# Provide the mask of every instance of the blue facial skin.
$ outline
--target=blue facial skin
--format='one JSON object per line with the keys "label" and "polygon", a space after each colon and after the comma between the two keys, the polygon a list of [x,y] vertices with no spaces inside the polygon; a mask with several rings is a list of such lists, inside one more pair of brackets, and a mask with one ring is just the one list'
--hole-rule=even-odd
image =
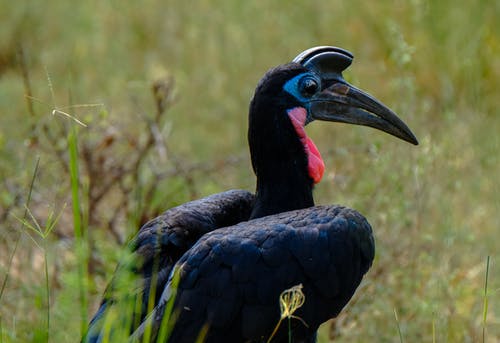
{"label": "blue facial skin", "polygon": [[[285,91],[294,97],[307,108],[311,97],[321,88],[321,79],[315,74],[311,72],[306,72],[308,73],[303,73],[296,76],[287,82],[283,87]],[[314,85],[317,87],[314,90]]]}

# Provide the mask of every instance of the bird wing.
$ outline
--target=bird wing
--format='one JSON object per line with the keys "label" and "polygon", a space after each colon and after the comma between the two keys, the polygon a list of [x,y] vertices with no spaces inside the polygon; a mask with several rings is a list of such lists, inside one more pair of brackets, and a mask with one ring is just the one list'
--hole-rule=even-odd
{"label": "bird wing", "polygon": [[[172,329],[168,334],[172,342],[194,342],[199,334],[206,330],[206,342],[237,341],[259,341],[270,336],[280,319],[279,297],[283,291],[293,286],[301,284],[306,303],[293,314],[301,320],[293,320],[292,330],[294,337],[312,337],[321,323],[337,315],[353,295],[363,276],[370,267],[374,257],[374,241],[371,228],[365,218],[356,211],[341,206],[320,206],[307,209],[282,213],[253,220],[230,227],[216,230],[202,237],[177,263],[179,270],[179,283],[176,291],[172,285],[173,273],[156,309],[134,334],[133,340],[140,339],[150,324],[154,334],[158,333],[164,316],[170,316]],[[288,337],[288,325],[282,324],[283,328],[277,331],[276,342]],[[164,313],[170,301],[175,304],[173,313]]]}
{"label": "bird wing", "polygon": [[[174,265],[183,254],[196,243],[199,238],[209,232],[219,228],[236,224],[249,218],[254,198],[253,194],[243,190],[231,190],[198,200],[192,201],[168,210],[161,215],[145,224],[138,233],[128,245],[128,252],[120,262],[111,281],[106,290],[99,308],[90,323],[87,335],[83,341],[88,342],[101,342],[104,333],[110,335],[113,330],[113,342],[120,334],[126,337],[137,327],[147,314],[156,304],[167,282],[168,277]],[[120,330],[116,330],[117,322]]]}

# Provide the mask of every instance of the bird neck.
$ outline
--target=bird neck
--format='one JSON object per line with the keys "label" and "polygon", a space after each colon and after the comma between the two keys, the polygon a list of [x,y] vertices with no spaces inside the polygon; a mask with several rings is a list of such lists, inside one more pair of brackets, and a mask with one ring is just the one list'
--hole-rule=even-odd
{"label": "bird neck", "polygon": [[314,206],[313,192],[313,185],[310,179],[304,175],[289,173],[287,178],[279,177],[272,179],[258,177],[256,191],[256,196],[252,212],[250,218],[252,219],[288,211]]}
{"label": "bird neck", "polygon": [[[308,168],[308,158],[303,145],[296,133],[285,111],[282,116],[276,116],[269,113],[257,119],[251,117],[249,128],[249,144],[253,167],[257,178],[256,201],[250,218],[256,218],[292,210],[306,208],[314,205],[313,196],[313,188],[314,182],[310,175]],[[275,117],[272,123],[258,120],[262,118],[267,119]]]}

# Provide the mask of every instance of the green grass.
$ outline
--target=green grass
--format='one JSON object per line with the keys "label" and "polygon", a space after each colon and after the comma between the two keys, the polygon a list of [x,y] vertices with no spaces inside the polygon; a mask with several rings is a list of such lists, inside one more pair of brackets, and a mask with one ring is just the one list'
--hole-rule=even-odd
{"label": "green grass", "polygon": [[78,282],[80,316],[80,336],[86,332],[87,323],[88,301],[88,291],[87,282],[88,276],[87,265],[88,261],[87,252],[88,246],[86,236],[86,230],[82,227],[80,199],[79,166],[77,134],[78,130],[74,125],[68,137],[69,159],[69,164],[71,183],[72,208],[75,248],[78,264]]}
{"label": "green grass", "polygon": [[[0,342],[52,342],[75,341],[86,321],[85,315],[93,312],[122,252],[122,241],[134,233],[145,218],[190,199],[231,188],[253,189],[254,183],[246,145],[247,105],[257,82],[268,68],[292,59],[298,52],[315,45],[334,44],[352,51],[356,57],[345,78],[393,108],[414,131],[422,144],[416,148],[372,129],[314,122],[307,130],[323,154],[327,168],[325,178],[316,188],[317,204],[341,203],[363,212],[374,228],[377,246],[376,260],[354,299],[338,319],[322,327],[319,341],[352,342],[400,342],[489,342],[500,341],[500,281],[499,274],[500,186],[499,177],[500,125],[498,94],[500,87],[500,6],[497,1],[377,1],[284,1],[264,2],[236,1],[99,1],[71,2],[56,0],[45,2],[0,0],[0,225],[0,280],[7,280],[0,296]],[[18,236],[26,204],[41,228],[48,228],[50,213],[65,208],[55,227],[38,248],[24,233]],[[146,145],[144,159],[97,203],[89,202],[106,180]],[[158,120],[157,102],[150,92],[152,83],[170,76],[176,80],[172,104]],[[78,140],[67,145],[75,120],[53,112],[56,108],[89,125],[78,129]],[[94,176],[89,173],[89,166],[95,165],[104,160]],[[82,245],[93,251],[88,257],[76,248]],[[40,159],[36,177],[30,187],[38,155]],[[146,144],[151,136],[166,142]]]}

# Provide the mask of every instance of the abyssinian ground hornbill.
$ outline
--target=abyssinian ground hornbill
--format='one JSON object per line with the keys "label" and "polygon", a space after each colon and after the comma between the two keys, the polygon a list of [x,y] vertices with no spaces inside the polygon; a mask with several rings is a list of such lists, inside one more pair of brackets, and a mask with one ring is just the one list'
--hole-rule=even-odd
{"label": "abyssinian ground hornbill", "polygon": [[272,337],[272,342],[288,342],[290,334],[293,342],[314,342],[319,325],[338,314],[351,298],[374,257],[374,242],[370,225],[359,212],[340,206],[314,206],[312,191],[323,175],[324,165],[319,152],[303,128],[314,120],[341,122],[374,127],[413,144],[419,144],[412,132],[391,110],[371,96],[347,83],[341,73],[351,64],[353,56],[347,51],[336,47],[322,46],[304,51],[290,63],[270,69],[259,82],[250,105],[248,137],[253,168],[257,178],[256,195],[242,190],[234,190],[214,195],[173,208],[143,226],[130,245],[131,252],[119,266],[89,327],[84,342],[153,341],[194,342],[201,335],[206,342],[267,342],[280,320],[279,295],[286,289],[301,284],[305,302],[295,313],[290,325],[281,325]]}

